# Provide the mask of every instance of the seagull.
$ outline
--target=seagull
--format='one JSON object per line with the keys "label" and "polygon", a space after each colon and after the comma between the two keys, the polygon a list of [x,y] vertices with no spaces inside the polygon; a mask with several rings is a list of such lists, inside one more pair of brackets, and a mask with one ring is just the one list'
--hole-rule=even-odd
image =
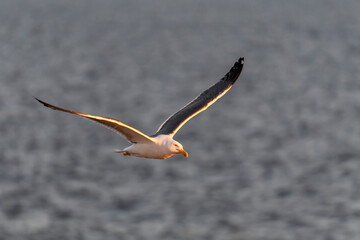
{"label": "seagull", "polygon": [[225,94],[237,80],[242,70],[244,63],[244,58],[240,58],[223,78],[203,92],[189,103],[169,117],[158,129],[154,135],[149,136],[138,130],[115,119],[78,112],[52,105],[35,97],[34,98],[45,106],[55,110],[61,111],[81,116],[87,118],[103,125],[118,133],[127,139],[132,145],[122,150],[116,150],[117,153],[121,153],[125,156],[132,156],[155,159],[166,159],[176,154],[181,154],[188,158],[188,154],[184,149],[182,145],[177,141],[172,138],[185,123],[198,114],[206,109]]}

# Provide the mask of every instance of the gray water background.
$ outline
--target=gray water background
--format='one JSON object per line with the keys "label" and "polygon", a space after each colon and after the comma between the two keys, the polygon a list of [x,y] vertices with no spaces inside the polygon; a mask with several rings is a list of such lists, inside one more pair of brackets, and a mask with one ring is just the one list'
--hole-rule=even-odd
{"label": "gray water background", "polygon": [[[188,0],[176,1],[154,0],[147,1],[35,0],[0,0],[0,240],[30,239],[76,239],[99,240],[116,239],[137,240],[141,239],[272,240],[360,240],[360,3],[354,0],[336,1],[327,0],[311,1],[240,1]],[[176,156],[165,161],[141,159],[114,154],[113,149],[127,147],[128,143],[116,134],[89,121],[45,108],[36,102],[32,96],[75,110],[116,118],[151,135],[167,117],[224,75],[238,58],[245,57],[245,67],[239,80],[229,92],[209,109],[188,122],[175,137],[190,154],[188,159]]]}

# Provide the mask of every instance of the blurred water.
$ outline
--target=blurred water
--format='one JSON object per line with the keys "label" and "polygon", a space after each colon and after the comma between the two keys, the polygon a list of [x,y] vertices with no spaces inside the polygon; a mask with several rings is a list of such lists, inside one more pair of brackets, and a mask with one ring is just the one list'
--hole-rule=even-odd
{"label": "blurred water", "polygon": [[[358,239],[360,218],[359,163],[360,127],[359,41],[360,7],[357,1],[188,1],[108,1],[2,0],[0,4],[0,69],[1,77],[0,100],[0,239],[184,239],[277,239]],[[127,146],[126,141],[111,132],[83,119],[45,109],[31,97],[36,96],[55,104],[84,112],[117,118],[149,134],[153,134],[163,120],[225,74],[240,56],[245,56],[245,67],[239,80],[229,93],[207,110],[186,124],[176,136],[190,154],[188,159],[177,156],[165,161],[128,158],[113,153],[113,149]]]}

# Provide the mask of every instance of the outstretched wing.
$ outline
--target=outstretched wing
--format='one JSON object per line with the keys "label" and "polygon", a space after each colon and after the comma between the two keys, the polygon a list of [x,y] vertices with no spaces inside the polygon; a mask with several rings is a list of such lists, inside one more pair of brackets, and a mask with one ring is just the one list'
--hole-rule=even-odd
{"label": "outstretched wing", "polygon": [[148,143],[153,142],[152,138],[136,129],[121,122],[115,119],[98,116],[82,113],[73,111],[55,106],[41,100],[37,98],[34,98],[38,101],[43,104],[43,105],[52,109],[61,111],[77,115],[90,119],[107,127],[111,129],[125,137],[129,142],[136,143]]}
{"label": "outstretched wing", "polygon": [[189,120],[196,115],[205,110],[211,105],[225,94],[232,86],[235,82],[239,76],[242,70],[244,62],[244,58],[240,58],[223,78],[212,86],[206,90],[193,100],[177,112],[170,116],[160,127],[154,135],[157,136],[162,134],[167,135],[175,135],[178,130]]}

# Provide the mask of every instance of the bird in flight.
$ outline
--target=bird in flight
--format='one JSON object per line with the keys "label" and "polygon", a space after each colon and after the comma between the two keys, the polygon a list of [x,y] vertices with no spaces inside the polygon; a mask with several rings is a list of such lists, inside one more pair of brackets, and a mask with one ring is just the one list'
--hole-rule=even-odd
{"label": "bird in flight", "polygon": [[193,117],[206,109],[225,94],[237,80],[242,70],[244,63],[244,58],[240,58],[223,78],[203,92],[189,103],[172,115],[164,122],[162,124],[154,135],[149,136],[134,128],[115,119],[78,112],[55,106],[36,98],[34,98],[45,106],[55,110],[61,111],[81,116],[87,118],[103,125],[111,129],[125,137],[132,145],[122,150],[115,151],[126,156],[129,155],[139,157],[157,159],[165,159],[177,154],[181,154],[188,158],[188,154],[180,143],[173,139],[173,137],[184,124]]}

